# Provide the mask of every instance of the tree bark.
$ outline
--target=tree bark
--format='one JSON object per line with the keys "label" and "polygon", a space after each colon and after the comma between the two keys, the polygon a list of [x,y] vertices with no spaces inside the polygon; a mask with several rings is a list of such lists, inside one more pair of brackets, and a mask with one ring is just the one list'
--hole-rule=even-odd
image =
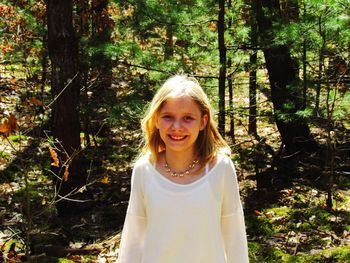
{"label": "tree bark", "polygon": [[[228,81],[229,101],[229,111],[230,127],[230,131],[229,133],[233,144],[234,142],[235,144],[235,128],[234,113],[233,94],[233,73],[231,73],[228,77]],[[232,60],[230,56],[227,61],[227,66],[229,70],[231,70],[232,64]],[[232,18],[230,18],[228,22],[228,30],[230,30],[232,26]],[[232,0],[228,0],[228,6],[227,6],[229,10],[232,8]]]}
{"label": "tree bark", "polygon": [[250,55],[250,62],[251,68],[249,74],[249,116],[248,133],[256,137],[258,136],[257,129],[257,122],[256,118],[257,114],[257,74],[256,70],[257,58],[257,53],[254,49],[253,54]]}
{"label": "tree bark", "polygon": [[[110,42],[111,32],[111,27],[112,21],[107,11],[108,5],[108,0],[100,0],[96,1],[92,1],[92,7],[91,5],[92,13],[92,37],[94,41],[97,45],[102,45]],[[92,62],[93,70],[95,70],[97,75],[99,76],[97,82],[97,89],[100,94],[107,90],[111,87],[112,81],[112,64],[111,57],[103,52],[98,52],[92,56]]]}
{"label": "tree bark", "polygon": [[322,26],[323,21],[321,15],[318,20],[319,31],[319,35],[320,35],[322,40],[322,44],[320,50],[319,49],[318,64],[318,79],[316,89],[315,108],[316,115],[319,115],[319,111],[320,99],[321,90],[323,78],[323,70],[324,70],[323,66],[324,55],[326,44],[326,36],[325,31]]}
{"label": "tree bark", "polygon": [[167,25],[166,28],[166,40],[164,50],[164,60],[167,60],[172,58],[174,54],[174,49],[173,32],[173,26],[171,25]]}
{"label": "tree bark", "polygon": [[219,4],[218,25],[218,41],[220,61],[219,78],[219,111],[218,126],[220,134],[224,137],[225,135],[225,92],[226,70],[226,50],[224,34],[225,32],[225,0],[219,0]]}
{"label": "tree bark", "polygon": [[248,133],[256,137],[258,136],[257,129],[257,119],[256,121],[257,113],[257,69],[256,71],[257,65],[257,36],[256,11],[256,0],[251,0],[251,14],[249,24],[250,22],[251,33],[250,40],[253,48],[253,52],[250,56],[250,61],[249,84],[249,116]]}
{"label": "tree bark", "polygon": [[282,139],[282,148],[287,155],[292,155],[297,152],[312,152],[318,149],[317,143],[311,135],[309,128],[305,119],[296,115],[297,111],[303,109],[302,91],[302,87],[298,78],[298,70],[293,60],[292,60],[288,46],[284,45],[275,45],[273,42],[273,22],[282,16],[278,0],[272,0],[268,1],[262,0],[257,0],[257,18],[259,33],[263,41],[262,45],[271,88],[271,97],[274,108],[276,124]]}
{"label": "tree bark", "polygon": [[[53,97],[52,120],[52,129],[61,162],[61,167],[53,171],[62,179],[67,166],[69,175],[65,180],[58,180],[56,183],[59,198],[82,186],[84,182],[84,177],[79,166],[76,156],[80,149],[79,101],[79,91],[78,52],[78,39],[75,34],[72,22],[72,0],[48,0],[47,5],[48,47],[49,55],[51,62],[51,85]],[[70,212],[73,208],[71,203],[63,201],[57,203],[58,213],[62,215]]]}

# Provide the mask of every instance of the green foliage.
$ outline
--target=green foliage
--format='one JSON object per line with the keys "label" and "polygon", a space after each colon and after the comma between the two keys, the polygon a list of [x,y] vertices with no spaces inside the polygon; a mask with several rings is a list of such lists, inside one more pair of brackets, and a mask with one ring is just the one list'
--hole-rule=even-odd
{"label": "green foliage", "polygon": [[[171,74],[182,72],[205,77],[215,77],[199,79],[215,107],[218,100],[216,79],[219,67],[217,36],[217,1],[191,0],[172,1],[138,0],[133,2],[127,1],[114,1],[110,4],[116,11],[110,14],[115,22],[110,41],[101,41],[89,35],[82,36],[80,42],[82,66],[88,73],[96,63],[104,64],[102,60],[92,58],[100,56],[113,59],[114,91],[119,94],[113,106],[98,104],[99,109],[107,111],[107,121],[112,130],[120,129],[123,133],[123,138],[117,138],[121,146],[119,150],[107,156],[104,161],[108,161],[118,166],[118,171],[125,173],[131,157],[136,155],[138,148],[127,145],[124,141],[137,142],[142,139],[139,135],[139,122],[146,104],[154,93],[155,87]],[[321,102],[319,112],[321,118],[327,119],[329,110],[326,105],[335,103],[330,122],[339,121],[349,125],[350,93],[330,77],[328,66],[336,56],[348,61],[349,55],[348,48],[350,40],[348,2],[344,0],[311,0],[300,2],[299,21],[288,23],[278,19],[274,21],[273,39],[259,44],[259,65],[251,65],[248,59],[253,49],[251,41],[251,29],[246,20],[250,6],[238,1],[233,1],[233,7],[227,10],[227,20],[232,20],[232,27],[225,32],[228,55],[233,65],[227,72],[233,72],[235,94],[247,93],[249,69],[258,68],[258,85],[267,85],[264,63],[260,48],[286,44],[290,48],[292,57],[296,60],[296,68],[302,69],[302,51],[305,44],[307,51],[306,58],[308,86],[306,101],[309,105],[304,109],[300,109],[297,102],[301,97],[302,82],[287,86],[289,93],[297,95],[284,104],[283,111],[275,111],[278,119],[288,122],[303,119],[311,120],[314,113],[315,83],[321,82]],[[341,247],[312,255],[305,250],[311,250],[315,244],[321,247],[328,244],[329,239],[321,240],[318,235],[305,241],[300,248],[305,253],[292,256],[294,252],[261,243],[261,236],[272,240],[280,235],[285,235],[292,231],[297,232],[324,233],[350,231],[350,214],[344,211],[330,212],[323,207],[324,200],[309,193],[311,189],[306,189],[307,194],[302,190],[282,200],[283,206],[275,206],[262,209],[261,214],[248,214],[246,219],[248,230],[251,236],[260,236],[257,242],[249,242],[251,262],[325,262],[333,260],[346,260],[349,255],[349,250]],[[2,59],[9,61],[6,71],[25,79],[28,72],[35,73],[40,78],[42,71],[41,58],[47,46],[43,40],[46,33],[44,23],[44,1],[3,1],[7,5],[16,4],[12,15],[0,16],[0,29],[3,34],[0,43],[4,49]],[[242,152],[244,157],[236,155],[236,159],[243,170],[264,169],[271,158],[264,150],[264,146],[255,143],[250,147],[243,147]],[[14,202],[25,203],[29,197],[33,207],[42,207],[45,198],[36,185],[30,184],[27,193],[23,188],[15,195]],[[246,122],[247,104],[238,100],[235,111],[238,122]],[[268,96],[258,98],[259,114],[273,116],[270,108],[260,105],[262,100],[270,101]],[[43,170],[50,171],[51,161],[48,156],[40,165]],[[167,41],[173,40],[173,55],[166,56]],[[28,139],[23,135],[9,136],[9,141],[18,142]],[[141,81],[139,67],[120,66],[120,61],[141,67],[145,79]],[[338,181],[343,190],[350,186],[347,178],[343,177]],[[29,90],[38,90],[41,83],[36,82],[33,88],[29,82],[22,86]],[[324,48],[322,72],[318,72],[319,55]],[[328,80],[334,85],[327,101],[326,84]],[[10,160],[13,155],[1,150],[0,159]],[[99,144],[110,142],[108,137],[96,137]],[[86,156],[92,161],[97,156],[89,151]],[[257,160],[257,153],[264,153],[264,157]],[[272,127],[274,120],[270,116],[268,125]],[[340,203],[348,203],[350,200],[344,198]],[[53,137],[47,139],[53,147]],[[119,85],[121,79],[128,85]],[[136,130],[135,134],[125,132]],[[259,121],[267,121],[259,116]],[[278,243],[288,243],[285,239]],[[79,20],[78,13],[74,19]],[[13,177],[17,175],[9,171]],[[25,70],[26,74],[18,73]]]}
{"label": "green foliage", "polygon": [[9,136],[9,140],[10,140],[15,143],[18,143],[22,141],[27,139],[27,136],[26,135],[18,134],[16,135],[11,135]]}
{"label": "green foliage", "polygon": [[0,159],[4,159],[7,160],[11,159],[11,154],[7,152],[1,150],[0,153]]}
{"label": "green foliage", "polygon": [[280,205],[276,204],[252,213],[246,213],[246,219],[247,231],[252,240],[249,244],[249,250],[250,262],[336,262],[350,259],[350,248],[339,244],[339,240],[332,238],[339,234],[343,236],[344,231],[348,231],[350,224],[350,214],[347,210],[349,206],[348,197],[346,192],[339,192],[335,197],[337,204],[337,210],[331,211],[326,209],[323,205],[325,201],[318,191],[309,187],[301,186],[293,186],[292,188],[282,190],[282,195],[279,201]]}
{"label": "green foliage", "polygon": [[305,109],[297,111],[296,114],[298,116],[305,119],[307,118],[311,118],[309,117],[313,116],[313,109],[310,107],[306,107]]}
{"label": "green foliage", "polygon": [[22,207],[26,207],[26,203],[29,198],[30,200],[30,201],[33,205],[35,202],[36,206],[40,206],[44,197],[42,193],[38,190],[34,184],[30,184],[32,185],[28,186],[28,189],[24,188],[19,189],[15,195],[14,196],[14,202],[17,202],[22,204]]}
{"label": "green foliage", "polygon": [[289,263],[295,262],[295,257],[288,254],[284,252],[277,248],[273,248],[265,247],[258,243],[254,242],[249,242],[248,247],[249,245],[249,258],[251,263],[270,262],[291,262]]}
{"label": "green foliage", "polygon": [[274,40],[274,44],[278,46],[281,45],[289,45],[292,43],[294,44],[301,40],[300,37],[300,24],[296,23],[290,23],[283,25],[283,27],[277,32],[276,32]]}
{"label": "green foliage", "polygon": [[247,228],[248,234],[249,234],[251,230],[253,234],[254,232],[254,235],[261,235],[267,237],[272,236],[275,232],[274,228],[273,230],[273,225],[269,219],[265,217],[257,217],[253,215],[246,215],[245,217],[245,221]]}
{"label": "green foliage", "polygon": [[[338,101],[336,103],[335,101],[336,105],[334,108],[334,113],[333,113],[335,121],[336,120],[341,120],[348,117],[350,113],[350,92],[346,92],[344,95],[340,96],[339,97]],[[332,95],[333,101],[335,96],[332,92]]]}

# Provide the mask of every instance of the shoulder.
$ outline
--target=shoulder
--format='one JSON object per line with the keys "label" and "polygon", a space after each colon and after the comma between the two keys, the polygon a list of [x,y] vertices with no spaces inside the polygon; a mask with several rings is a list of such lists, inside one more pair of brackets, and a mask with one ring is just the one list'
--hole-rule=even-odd
{"label": "shoulder", "polygon": [[133,164],[133,168],[132,177],[138,177],[142,176],[149,171],[151,164],[148,156],[146,155],[142,155],[135,160]]}
{"label": "shoulder", "polygon": [[219,154],[217,158],[217,165],[216,163],[217,168],[216,172],[223,181],[230,181],[234,180],[235,181],[237,180],[237,176],[235,166],[230,156],[226,154]]}
{"label": "shoulder", "polygon": [[150,172],[151,166],[149,159],[148,160],[147,156],[141,156],[135,160],[133,164],[133,168],[131,176],[131,185],[135,187],[136,188],[140,187],[143,188],[145,183],[146,178],[150,177],[148,176]]}
{"label": "shoulder", "polygon": [[135,160],[133,165],[134,169],[139,169],[149,164],[150,164],[150,162],[149,155],[145,154],[147,155],[142,155],[140,156]]}
{"label": "shoulder", "polygon": [[216,157],[216,163],[212,169],[212,173],[208,176],[209,180],[209,185],[210,183],[213,193],[217,200],[221,201],[224,195],[226,195],[233,185],[234,185],[236,174],[233,163],[229,155],[225,154],[218,154]]}
{"label": "shoulder", "polygon": [[218,153],[216,159],[217,165],[221,167],[222,168],[234,168],[234,166],[233,162],[230,157],[229,155],[221,153]]}
{"label": "shoulder", "polygon": [[212,174],[216,175],[215,176],[210,176],[216,179],[213,180],[224,180],[224,178],[233,175],[231,174],[235,174],[235,169],[232,161],[230,157],[226,154],[217,154],[217,155],[214,160],[214,164],[211,167]]}

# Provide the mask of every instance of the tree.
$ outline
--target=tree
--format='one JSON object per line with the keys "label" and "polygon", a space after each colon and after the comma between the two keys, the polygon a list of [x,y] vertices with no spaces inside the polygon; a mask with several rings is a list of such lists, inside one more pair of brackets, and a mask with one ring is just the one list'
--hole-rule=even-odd
{"label": "tree", "polygon": [[[95,139],[96,133],[104,133],[109,131],[109,127],[105,123],[111,105],[115,104],[116,91],[111,89],[112,85],[112,55],[110,51],[111,47],[111,34],[114,23],[110,16],[110,8],[108,0],[95,0],[93,1],[77,1],[76,6],[78,17],[79,32],[81,36],[79,55],[80,53],[80,65],[81,85],[83,89],[81,96],[81,107],[80,111],[83,124],[84,139],[87,146],[91,146],[90,136],[94,139],[95,146],[97,144]],[[95,125],[92,125],[92,120],[94,120]]]}
{"label": "tree", "polygon": [[47,5],[48,48],[51,64],[51,86],[53,98],[53,104],[51,119],[53,136],[55,140],[55,144],[61,163],[60,167],[53,170],[61,180],[56,181],[57,185],[58,199],[62,199],[57,205],[58,213],[62,215],[70,212],[77,207],[72,203],[67,203],[64,198],[71,193],[77,191],[84,183],[84,175],[78,161],[77,156],[80,150],[79,98],[79,94],[80,88],[79,84],[78,57],[78,39],[73,28],[72,17],[72,0],[48,0]]}
{"label": "tree", "polygon": [[218,37],[219,59],[220,63],[219,70],[219,86],[218,90],[219,98],[219,114],[218,123],[219,131],[223,137],[225,134],[225,93],[226,71],[226,48],[224,35],[225,33],[225,0],[219,0],[218,26]]}
{"label": "tree", "polygon": [[303,109],[302,92],[300,82],[298,78],[298,69],[291,56],[289,47],[285,44],[275,44],[273,41],[276,30],[273,25],[277,23],[280,26],[283,20],[279,0],[267,1],[259,0],[257,3],[257,19],[259,34],[262,41],[261,45],[263,50],[269,77],[271,92],[271,97],[274,107],[276,124],[282,139],[282,147],[287,155],[291,155],[300,151],[305,152],[312,152],[316,150],[318,146],[311,134],[307,123],[305,119],[297,115],[298,111]]}
{"label": "tree", "polygon": [[250,35],[250,39],[252,47],[252,54],[250,54],[250,60],[249,83],[249,116],[248,133],[258,137],[257,128],[257,123],[256,119],[257,115],[257,71],[257,35],[256,12],[256,0],[250,0],[251,10],[251,14],[249,23],[251,28]]}
{"label": "tree", "polygon": [[[232,73],[228,75],[228,81],[229,101],[229,112],[230,126],[230,130],[229,132],[232,142],[235,143],[235,134],[234,130],[235,126],[234,115],[233,94],[233,73]],[[228,57],[227,62],[227,68],[230,70],[232,66],[232,58],[230,57]],[[231,16],[228,21],[228,30],[231,30],[233,20]],[[232,9],[232,1],[230,0],[228,0],[227,6],[229,11],[230,10]]]}
{"label": "tree", "polygon": [[92,8],[92,38],[94,43],[97,48],[96,52],[92,55],[92,65],[97,72],[99,79],[96,89],[100,92],[110,87],[112,82],[112,64],[111,57],[107,55],[104,49],[104,45],[108,45],[111,40],[111,30],[113,23],[109,16],[108,9],[108,0],[96,0],[92,2],[91,10]]}

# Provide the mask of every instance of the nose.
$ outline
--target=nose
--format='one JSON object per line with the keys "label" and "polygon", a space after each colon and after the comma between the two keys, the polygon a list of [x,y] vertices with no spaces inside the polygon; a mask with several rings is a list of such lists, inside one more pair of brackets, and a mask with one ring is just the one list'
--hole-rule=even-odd
{"label": "nose", "polygon": [[177,130],[182,128],[182,124],[181,120],[174,120],[172,127],[172,128]]}

